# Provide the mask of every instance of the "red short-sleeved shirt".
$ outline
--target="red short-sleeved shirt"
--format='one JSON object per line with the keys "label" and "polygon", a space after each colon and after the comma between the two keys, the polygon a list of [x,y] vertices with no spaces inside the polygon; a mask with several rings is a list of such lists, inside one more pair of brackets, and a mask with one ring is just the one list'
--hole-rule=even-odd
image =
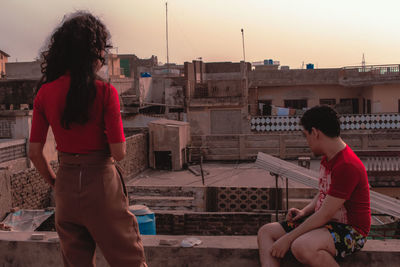
{"label": "red short-sleeved shirt", "polygon": [[50,125],[54,134],[58,151],[69,153],[80,153],[84,154],[96,151],[108,149],[108,143],[119,143],[125,141],[120,111],[119,97],[116,89],[111,85],[101,81],[95,81],[97,90],[96,97],[92,106],[89,112],[89,120],[86,124],[82,125],[74,123],[70,125],[69,131],[61,127],[61,116],[65,106],[66,97],[70,84],[70,74],[65,74],[56,80],[42,86],[34,100],[34,106],[30,142],[34,142],[45,143],[49,125]]}
{"label": "red short-sleeved shirt", "polygon": [[321,207],[326,195],[330,195],[334,197],[341,198],[346,200],[344,204],[334,216],[332,220],[351,225],[364,236],[368,235],[370,229],[371,223],[370,196],[369,189],[369,184],[366,171],[364,166],[360,159],[354,153],[348,145],[344,149],[337,154],[328,162],[325,156],[321,162],[319,185],[319,197],[315,211]]}

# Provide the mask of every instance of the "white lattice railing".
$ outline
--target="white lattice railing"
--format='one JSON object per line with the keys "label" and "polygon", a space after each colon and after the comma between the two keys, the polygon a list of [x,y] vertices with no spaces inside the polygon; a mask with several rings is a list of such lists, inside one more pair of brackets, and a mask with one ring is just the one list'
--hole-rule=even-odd
{"label": "white lattice railing", "polygon": [[383,171],[392,172],[399,172],[400,170],[400,158],[396,157],[369,157],[363,160],[364,164],[364,165],[367,171],[372,171],[385,172]]}
{"label": "white lattice railing", "polygon": [[[400,113],[394,114],[354,114],[342,115],[340,119],[341,123],[341,130],[357,130],[390,129],[400,129]],[[251,119],[250,124],[252,131],[261,132],[284,131],[297,131],[302,129],[300,122],[301,116],[256,116]]]}

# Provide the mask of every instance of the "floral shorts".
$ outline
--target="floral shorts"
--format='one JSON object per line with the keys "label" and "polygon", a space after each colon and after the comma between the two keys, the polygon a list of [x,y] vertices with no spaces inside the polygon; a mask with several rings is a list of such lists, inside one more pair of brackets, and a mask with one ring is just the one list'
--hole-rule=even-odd
{"label": "floral shorts", "polygon": [[[335,258],[338,259],[342,258],[355,252],[360,250],[364,245],[367,239],[351,226],[346,224],[335,222],[328,222],[325,226],[329,231],[332,236],[335,245],[336,253]],[[301,220],[294,222],[290,222],[284,221],[280,223],[286,232],[290,232],[303,222]]]}

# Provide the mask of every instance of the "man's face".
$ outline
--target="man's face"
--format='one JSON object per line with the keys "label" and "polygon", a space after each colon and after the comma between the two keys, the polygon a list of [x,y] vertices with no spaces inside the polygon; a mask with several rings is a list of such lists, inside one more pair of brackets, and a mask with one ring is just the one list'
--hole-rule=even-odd
{"label": "man's face", "polygon": [[315,156],[320,156],[322,153],[319,148],[318,130],[317,130],[314,128],[313,127],[311,132],[310,134],[307,130],[303,129],[302,134],[303,132],[303,135],[306,139],[309,147]]}

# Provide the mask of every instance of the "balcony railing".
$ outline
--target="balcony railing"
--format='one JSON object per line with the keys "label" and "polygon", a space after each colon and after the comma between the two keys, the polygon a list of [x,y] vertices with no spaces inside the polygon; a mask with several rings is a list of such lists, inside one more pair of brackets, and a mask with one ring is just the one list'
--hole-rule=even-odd
{"label": "balcony railing", "polygon": [[[340,124],[341,130],[364,130],[387,129],[400,129],[400,113],[387,113],[385,114],[352,114],[342,115],[340,119],[341,125]],[[297,131],[302,129],[300,122],[301,116],[254,116],[250,122],[251,130],[255,132],[268,132],[291,131]]]}
{"label": "balcony railing", "polygon": [[346,71],[348,71],[355,70],[360,73],[369,73],[373,75],[379,75],[377,76],[383,75],[387,76],[388,75],[400,75],[400,65],[396,64],[397,65],[392,64],[394,65],[369,65],[365,66],[347,67],[342,68]]}

